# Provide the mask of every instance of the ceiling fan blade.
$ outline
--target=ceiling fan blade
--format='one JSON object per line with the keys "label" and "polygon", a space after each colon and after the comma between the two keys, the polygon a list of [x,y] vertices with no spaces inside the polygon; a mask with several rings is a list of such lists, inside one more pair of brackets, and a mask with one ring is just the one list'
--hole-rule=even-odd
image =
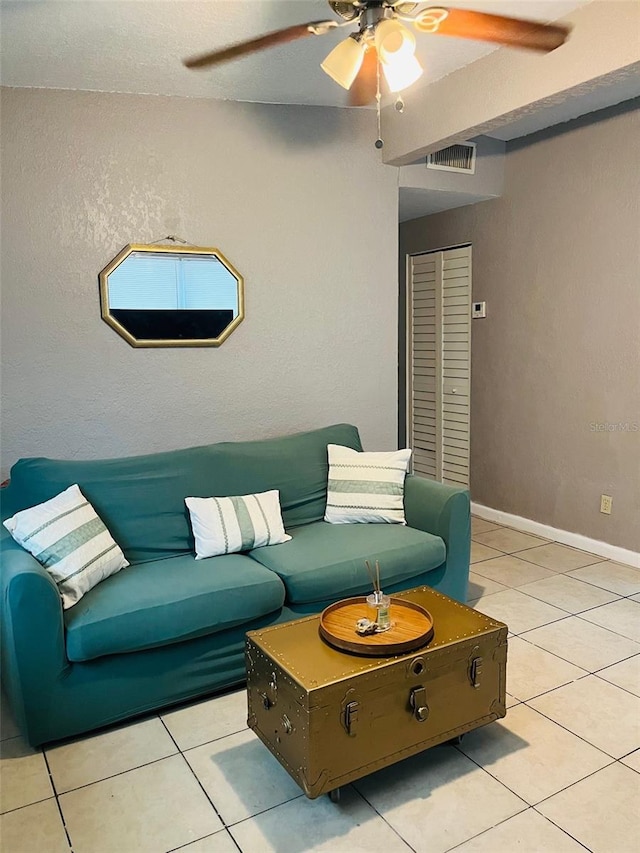
{"label": "ceiling fan blade", "polygon": [[375,101],[377,92],[378,80],[378,55],[375,47],[369,46],[365,53],[361,67],[349,91],[349,106],[365,106]]}
{"label": "ceiling fan blade", "polygon": [[444,9],[435,7],[424,10],[415,17],[415,26],[420,31],[495,43],[545,52],[549,52],[564,44],[570,32],[570,27],[557,24],[548,24],[460,9]]}
{"label": "ceiling fan blade", "polygon": [[338,26],[336,21],[317,21],[292,26],[271,32],[259,37],[231,45],[227,47],[183,60],[183,64],[188,68],[193,69],[206,68],[262,50],[279,45],[291,42],[310,35],[321,35]]}

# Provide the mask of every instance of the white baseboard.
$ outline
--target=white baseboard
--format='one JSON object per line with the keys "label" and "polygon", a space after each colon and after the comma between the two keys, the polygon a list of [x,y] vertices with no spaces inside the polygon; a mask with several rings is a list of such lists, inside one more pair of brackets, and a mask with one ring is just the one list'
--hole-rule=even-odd
{"label": "white baseboard", "polygon": [[640,553],[584,536],[580,534],[562,530],[522,517],[488,507],[471,501],[471,513],[490,522],[507,526],[564,544],[571,547],[601,556],[605,559],[611,560],[632,566],[640,569]]}

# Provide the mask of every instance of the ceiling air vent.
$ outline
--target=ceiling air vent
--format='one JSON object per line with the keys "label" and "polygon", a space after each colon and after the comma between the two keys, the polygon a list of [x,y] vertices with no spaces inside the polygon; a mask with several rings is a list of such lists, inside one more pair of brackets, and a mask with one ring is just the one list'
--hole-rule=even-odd
{"label": "ceiling air vent", "polygon": [[427,168],[462,173],[471,174],[475,174],[476,150],[476,143],[467,142],[465,143],[452,145],[440,150],[427,155],[426,160]]}

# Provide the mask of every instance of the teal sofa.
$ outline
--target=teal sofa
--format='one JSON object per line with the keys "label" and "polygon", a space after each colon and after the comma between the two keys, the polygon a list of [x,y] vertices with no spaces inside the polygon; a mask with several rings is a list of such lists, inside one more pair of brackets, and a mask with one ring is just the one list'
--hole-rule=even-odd
{"label": "teal sofa", "polygon": [[[469,570],[470,528],[469,498],[466,491],[408,475],[405,490],[406,525],[370,524],[332,525],[324,522],[328,466],[326,444],[339,444],[362,450],[357,428],[344,423],[309,432],[263,441],[219,444],[137,457],[91,461],[62,461],[39,458],[19,460],[12,469],[9,486],[2,490],[2,518],[47,500],[77,482],[132,564],[90,590],[75,606],[63,611],[56,586],[46,571],[2,529],[1,549],[2,609],[2,684],[22,733],[32,745],[65,738],[237,684],[244,680],[244,637],[250,630],[321,611],[330,602],[369,590],[364,559],[380,561],[383,588],[390,593],[426,583],[464,602]],[[284,520],[291,542],[196,562],[185,498],[245,494],[279,488]]]}

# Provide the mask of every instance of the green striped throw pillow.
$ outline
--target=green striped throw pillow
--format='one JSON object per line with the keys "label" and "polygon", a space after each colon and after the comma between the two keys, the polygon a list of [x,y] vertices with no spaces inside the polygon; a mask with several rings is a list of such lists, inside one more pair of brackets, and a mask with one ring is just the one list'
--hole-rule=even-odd
{"label": "green striped throw pillow", "polygon": [[196,559],[246,551],[255,548],[289,541],[292,537],[285,533],[281,512],[278,489],[261,493],[242,496],[201,498],[187,497],[185,502],[189,511],[195,541]]}
{"label": "green striped throw pillow", "polygon": [[129,565],[122,552],[97,514],[76,483],[49,501],[17,513],[11,518],[4,521],[4,525],[18,543],[32,554],[50,574],[56,583],[62,599],[63,608],[67,609],[79,601],[82,596],[102,580]]}
{"label": "green striped throw pillow", "polygon": [[391,452],[360,452],[347,447],[330,444],[328,448],[329,473],[325,521],[332,523],[395,523],[406,524],[404,509],[404,482],[411,453],[410,448]]}

